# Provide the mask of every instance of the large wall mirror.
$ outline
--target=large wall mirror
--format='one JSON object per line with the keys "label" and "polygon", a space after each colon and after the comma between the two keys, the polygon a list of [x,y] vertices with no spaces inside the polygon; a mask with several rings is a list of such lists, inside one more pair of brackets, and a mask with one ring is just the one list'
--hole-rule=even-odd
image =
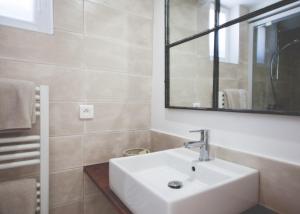
{"label": "large wall mirror", "polygon": [[193,109],[223,111],[264,113],[294,115],[300,115],[300,1],[249,0],[166,0],[165,16],[166,20],[166,42],[165,49],[166,61],[165,70],[166,98],[165,102],[167,108]]}

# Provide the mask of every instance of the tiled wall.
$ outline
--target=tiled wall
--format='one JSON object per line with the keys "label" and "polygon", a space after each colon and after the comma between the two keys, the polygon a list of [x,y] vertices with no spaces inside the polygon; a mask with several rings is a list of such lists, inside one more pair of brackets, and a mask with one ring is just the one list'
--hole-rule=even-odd
{"label": "tiled wall", "polygon": [[[260,204],[281,214],[298,214],[300,209],[299,199],[300,195],[300,166],[267,158],[233,150],[222,147],[211,145],[210,148],[212,157],[215,157],[233,162],[257,169],[260,173],[259,200],[259,204]],[[152,150],[157,151],[174,148],[182,147],[184,142],[187,142],[189,139],[182,138],[177,136],[155,131],[151,131]]]}
{"label": "tiled wall", "polygon": [[[122,149],[139,146],[150,147],[150,133],[149,135],[152,61],[152,0],[54,0],[54,35],[50,35],[1,26],[0,31],[0,77],[31,80],[39,84],[50,85],[50,162],[51,174],[50,198],[51,213],[59,214],[76,213],[84,214],[100,213],[107,214],[111,212],[111,208],[100,194],[83,173],[83,165],[104,162],[113,157],[122,155]],[[10,179],[16,176],[33,176],[37,173],[35,166],[17,170],[2,172],[1,179]],[[93,120],[83,121],[79,119],[79,104],[95,104],[95,116]]]}

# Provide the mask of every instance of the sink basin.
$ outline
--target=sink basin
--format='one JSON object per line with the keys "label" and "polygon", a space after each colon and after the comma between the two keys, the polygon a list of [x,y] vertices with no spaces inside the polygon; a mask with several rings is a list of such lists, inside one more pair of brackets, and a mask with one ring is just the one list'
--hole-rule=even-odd
{"label": "sink basin", "polygon": [[[111,159],[109,163],[110,188],[123,202],[133,213],[138,214],[238,214],[256,205],[258,201],[258,189],[259,175],[257,170],[222,160],[216,159],[206,162],[201,162],[195,161],[198,157],[198,153],[184,148],[179,148],[137,156]],[[181,181],[182,187],[178,189],[169,188],[168,183],[171,181]]]}

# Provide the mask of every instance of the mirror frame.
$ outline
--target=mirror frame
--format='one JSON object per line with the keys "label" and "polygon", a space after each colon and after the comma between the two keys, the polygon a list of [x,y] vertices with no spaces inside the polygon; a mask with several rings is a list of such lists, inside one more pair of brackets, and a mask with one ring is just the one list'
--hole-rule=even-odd
{"label": "mirror frame", "polygon": [[[289,115],[300,116],[300,112],[288,112],[284,111],[264,110],[252,110],[244,109],[246,110],[224,109],[218,108],[218,102],[219,80],[219,64],[218,41],[218,32],[219,30],[250,19],[256,18],[265,14],[272,12],[276,12],[276,9],[279,9],[292,3],[298,2],[300,0],[283,0],[247,14],[239,17],[235,19],[229,21],[219,26],[219,14],[221,5],[220,0],[215,0],[215,24],[214,28],[198,33],[171,43],[170,42],[169,10],[170,0],[165,0],[165,108],[172,109],[181,109],[192,110],[211,111],[228,112],[249,113],[266,114]],[[170,105],[170,52],[171,48],[176,46],[193,40],[201,37],[207,35],[214,32],[214,46],[213,69],[213,84],[212,107],[210,108],[175,106]]]}

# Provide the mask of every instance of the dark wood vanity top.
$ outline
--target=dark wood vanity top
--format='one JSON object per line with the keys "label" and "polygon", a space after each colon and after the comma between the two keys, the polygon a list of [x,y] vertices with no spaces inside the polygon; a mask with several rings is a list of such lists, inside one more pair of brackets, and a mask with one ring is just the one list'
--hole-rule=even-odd
{"label": "dark wood vanity top", "polygon": [[[86,166],[85,165],[84,170],[85,172],[99,189],[106,197],[111,203],[115,209],[119,214],[133,214],[123,203],[112,191],[109,186],[109,164],[107,163],[101,163],[103,164],[98,164]],[[275,214],[275,213],[261,206],[257,205],[257,206],[243,213],[244,214]]]}
{"label": "dark wood vanity top", "polygon": [[101,163],[103,164],[98,164],[87,166],[84,167],[84,170],[86,173],[94,183],[99,189],[106,197],[111,203],[115,209],[119,214],[133,214],[123,203],[112,191],[109,186],[109,164],[107,163]]}

